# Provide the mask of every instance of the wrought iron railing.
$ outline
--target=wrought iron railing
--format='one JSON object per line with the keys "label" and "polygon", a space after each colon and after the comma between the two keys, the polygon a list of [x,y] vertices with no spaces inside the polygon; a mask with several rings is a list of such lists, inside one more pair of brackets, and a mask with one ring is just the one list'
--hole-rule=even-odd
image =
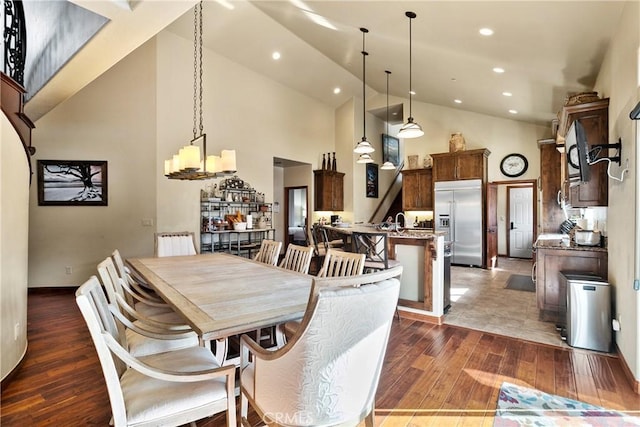
{"label": "wrought iron railing", "polygon": [[27,45],[25,16],[22,1],[18,0],[4,0],[4,66],[4,72],[19,84],[24,86],[24,71]]}

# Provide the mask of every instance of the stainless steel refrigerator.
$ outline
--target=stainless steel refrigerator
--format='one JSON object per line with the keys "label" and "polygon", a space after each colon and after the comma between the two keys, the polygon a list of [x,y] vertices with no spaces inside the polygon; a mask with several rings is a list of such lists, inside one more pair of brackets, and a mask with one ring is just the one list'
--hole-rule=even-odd
{"label": "stainless steel refrigerator", "polygon": [[435,218],[435,231],[445,232],[445,242],[451,242],[451,263],[461,265],[482,266],[483,236],[482,221],[483,215],[482,208],[482,180],[460,180],[454,181],[435,182],[434,186]]}

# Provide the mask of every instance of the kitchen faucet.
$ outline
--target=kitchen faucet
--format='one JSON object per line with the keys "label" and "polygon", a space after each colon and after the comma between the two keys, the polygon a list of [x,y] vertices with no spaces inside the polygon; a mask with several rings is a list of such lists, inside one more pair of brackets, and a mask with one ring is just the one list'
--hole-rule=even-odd
{"label": "kitchen faucet", "polygon": [[399,228],[399,221],[398,223],[399,216],[402,216],[404,219],[405,225],[405,229],[407,220],[405,214],[402,212],[398,212],[395,217],[395,230],[399,233],[401,233],[401,231]]}

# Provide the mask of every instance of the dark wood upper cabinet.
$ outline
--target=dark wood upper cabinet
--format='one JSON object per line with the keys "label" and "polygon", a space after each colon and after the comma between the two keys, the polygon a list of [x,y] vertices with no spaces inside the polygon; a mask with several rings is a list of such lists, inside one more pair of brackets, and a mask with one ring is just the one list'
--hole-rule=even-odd
{"label": "dark wood upper cabinet", "polygon": [[542,233],[557,233],[561,224],[564,219],[564,214],[560,205],[561,189],[562,180],[561,175],[562,162],[563,158],[557,148],[555,139],[546,139],[538,141],[540,153],[540,189],[541,219],[540,224]]}
{"label": "dark wood upper cabinet", "polygon": [[485,183],[487,180],[487,168],[488,158],[490,151],[486,149],[475,149],[455,152],[432,154],[433,162],[433,182],[472,179],[482,179]]}
{"label": "dark wood upper cabinet", "polygon": [[402,202],[404,211],[413,210],[433,210],[433,192],[432,169],[428,168],[425,169],[413,169],[401,171],[402,175]]}
{"label": "dark wood upper cabinet", "polygon": [[345,174],[340,172],[325,170],[314,170],[314,211],[344,211],[344,193],[343,184]]}

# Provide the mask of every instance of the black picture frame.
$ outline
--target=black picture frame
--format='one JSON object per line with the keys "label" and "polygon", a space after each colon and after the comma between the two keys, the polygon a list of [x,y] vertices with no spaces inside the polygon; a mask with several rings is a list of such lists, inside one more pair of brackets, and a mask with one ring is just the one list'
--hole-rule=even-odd
{"label": "black picture frame", "polygon": [[48,160],[38,160],[37,165],[38,191],[38,205],[43,206],[108,206],[108,188],[107,161]]}
{"label": "black picture frame", "polygon": [[382,134],[383,159],[383,163],[384,162],[390,161],[394,166],[398,166],[401,157],[400,152],[399,139],[392,136],[386,134]]}
{"label": "black picture frame", "polygon": [[372,163],[366,163],[366,198],[378,198],[378,164]]}

